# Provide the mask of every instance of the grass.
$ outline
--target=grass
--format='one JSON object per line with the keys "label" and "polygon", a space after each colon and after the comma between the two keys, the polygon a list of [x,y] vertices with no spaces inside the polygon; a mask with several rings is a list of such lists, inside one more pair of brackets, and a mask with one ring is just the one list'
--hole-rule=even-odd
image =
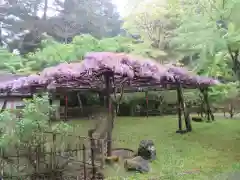
{"label": "grass", "polygon": [[[178,179],[191,180],[222,179],[218,175],[222,173],[226,173],[236,171],[240,171],[240,120],[229,120],[217,118],[217,121],[210,123],[198,123],[192,122],[193,132],[184,135],[176,134],[177,126],[177,118],[172,116],[167,116],[165,117],[151,117],[147,118],[131,117],[118,117],[115,122],[113,137],[115,139],[114,143],[114,147],[123,147],[130,148],[137,150],[139,142],[144,139],[150,139],[154,141],[157,151],[157,160],[151,164],[151,172],[146,175],[134,175],[125,172],[122,165],[118,165],[106,168],[106,173],[111,177],[119,177],[117,178],[108,178],[111,179],[120,179],[120,177],[134,176],[130,179],[142,180],[141,179],[145,180],[151,177],[161,177],[161,179],[173,180]],[[90,127],[89,122],[91,121],[80,120],[76,121],[72,121],[71,124],[77,125],[77,133],[84,135]]]}

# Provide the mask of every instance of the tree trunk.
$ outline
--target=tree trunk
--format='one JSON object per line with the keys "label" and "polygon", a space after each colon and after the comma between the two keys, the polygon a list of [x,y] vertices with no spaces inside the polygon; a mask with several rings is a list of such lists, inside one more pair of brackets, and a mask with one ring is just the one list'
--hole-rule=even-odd
{"label": "tree trunk", "polygon": [[43,20],[47,20],[47,14],[48,4],[48,0],[44,0],[44,6],[43,19],[42,17]]}
{"label": "tree trunk", "polygon": [[201,99],[200,110],[201,118],[203,118],[203,114],[206,112],[204,106],[204,101],[205,100]]}
{"label": "tree trunk", "polygon": [[190,116],[185,103],[183,95],[182,88],[181,84],[179,84],[179,88],[181,101],[180,100],[181,104],[181,105],[184,115],[185,122],[187,131],[190,132],[192,131],[191,120],[190,121]]}
{"label": "tree trunk", "polygon": [[0,44],[1,48],[3,45],[2,32],[2,22],[0,22]]}
{"label": "tree trunk", "polygon": [[214,121],[214,116],[211,110],[211,109],[208,97],[208,89],[200,89],[201,93],[202,92],[204,99],[206,107],[207,114],[207,118],[209,122],[212,121]]}
{"label": "tree trunk", "polygon": [[238,81],[240,82],[240,62],[238,61],[239,51],[240,50],[236,50],[234,51],[229,47],[228,46],[228,51],[231,57],[233,64],[233,65],[232,69]]}
{"label": "tree trunk", "polygon": [[229,105],[229,110],[230,118],[232,119],[234,115],[233,104],[231,102]]}

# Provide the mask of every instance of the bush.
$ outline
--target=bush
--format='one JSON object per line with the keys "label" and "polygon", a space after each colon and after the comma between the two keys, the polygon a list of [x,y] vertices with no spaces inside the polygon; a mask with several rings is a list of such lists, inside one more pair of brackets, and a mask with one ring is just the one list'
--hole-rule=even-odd
{"label": "bush", "polygon": [[[20,175],[20,171],[25,173],[30,172],[36,168],[37,154],[39,159],[45,157],[45,154],[42,154],[48,143],[48,136],[44,132],[55,132],[68,133],[71,129],[69,125],[65,123],[61,123],[52,127],[49,121],[49,112],[54,109],[49,104],[48,97],[47,93],[41,97],[34,96],[32,100],[25,100],[25,106],[22,112],[22,118],[18,119],[15,114],[10,111],[5,111],[0,114],[0,148],[1,152],[0,157],[3,164],[4,162],[4,167],[5,168],[1,167],[4,172],[4,176],[14,176],[18,177]],[[42,172],[49,171],[47,167],[42,169]],[[16,161],[18,154],[20,157],[19,159],[20,163]]]}

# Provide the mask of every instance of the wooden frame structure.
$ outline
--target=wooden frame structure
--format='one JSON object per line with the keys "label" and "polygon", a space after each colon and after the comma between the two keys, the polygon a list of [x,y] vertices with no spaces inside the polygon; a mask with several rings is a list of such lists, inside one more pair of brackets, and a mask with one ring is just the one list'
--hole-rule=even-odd
{"label": "wooden frame structure", "polygon": [[[73,91],[90,91],[98,93],[105,97],[105,104],[108,108],[107,153],[109,157],[111,154],[111,141],[114,119],[111,95],[120,92],[121,96],[125,92],[145,91],[147,96],[147,92],[151,90],[168,90],[173,89],[177,90],[178,100],[178,124],[179,128],[177,132],[181,133],[192,131],[192,128],[189,113],[185,104],[182,89],[185,88],[201,88],[201,91],[204,95],[208,110],[208,118],[212,117],[207,94],[207,86],[214,84],[212,80],[208,79],[204,81],[199,80],[202,77],[192,76],[186,72],[182,72],[178,69],[174,69],[174,67],[166,67],[152,60],[137,60],[128,55],[122,54],[100,52],[86,55],[86,59],[80,63],[71,64],[65,63],[58,65],[59,66],[44,69],[39,75],[34,75],[27,77],[24,79],[19,79],[16,87],[14,84],[16,82],[10,82],[1,86],[0,87],[1,91],[12,91],[12,86],[16,89],[30,88],[32,94],[38,87],[44,91],[66,92],[70,90]],[[186,130],[183,130],[182,125],[182,115],[183,113],[186,126]],[[67,120],[67,108],[68,104],[66,102],[65,107],[65,120]]]}
{"label": "wooden frame structure", "polygon": [[[106,133],[108,134],[107,145],[108,149],[107,150],[107,155],[111,157],[111,149],[112,145],[111,144],[112,140],[111,140],[114,121],[114,116],[112,112],[112,105],[111,94],[116,93],[122,93],[121,97],[123,93],[144,92],[145,92],[146,100],[147,101],[148,92],[151,91],[162,91],[165,89],[158,87],[154,86],[138,87],[128,87],[122,91],[118,88],[114,93],[114,88],[111,87],[111,81],[113,77],[110,75],[105,74],[104,76],[105,82],[105,88],[101,90],[99,90],[89,89],[91,91],[97,93],[97,92],[102,95],[105,96],[105,106],[108,107],[109,117],[109,122],[108,127],[109,131]],[[191,132],[192,131],[191,118],[188,109],[187,109],[183,95],[183,88],[181,84],[182,83],[179,83],[175,90],[177,91],[178,116],[178,130],[175,132],[178,133],[183,134],[187,132]],[[204,100],[206,107],[207,117],[208,121],[212,121],[214,120],[214,116],[212,113],[209,102],[208,97],[208,89],[207,87],[205,88],[199,88],[200,92],[203,94]],[[183,128],[182,118],[182,114],[184,119],[186,129]],[[66,113],[65,118],[65,122],[67,119],[67,111],[65,110]],[[82,91],[80,90],[82,89],[75,89],[75,91]],[[82,90],[83,91],[88,91],[88,89],[83,89]],[[171,89],[166,89],[169,90],[173,90],[173,88]],[[147,107],[147,111],[148,113],[148,109]],[[147,116],[148,118],[148,114],[147,112]]]}
{"label": "wooden frame structure", "polygon": [[[116,88],[114,93],[114,88],[111,87],[112,76],[108,74],[104,75],[105,81],[105,88],[101,90],[89,89],[84,88],[84,89],[78,88],[80,89],[74,89],[56,88],[56,91],[64,94],[65,98],[64,117],[64,121],[68,121],[68,113],[67,109],[68,109],[67,97],[66,92],[69,91],[78,91],[82,92],[91,91],[94,93],[98,93],[101,94],[101,98],[105,97],[105,102],[103,103],[108,109],[109,114],[108,115],[109,120],[108,124],[107,141],[107,156],[111,156],[112,142],[112,133],[114,121],[114,116],[112,112],[113,104],[112,106],[111,94],[116,93],[122,93],[145,92],[146,100],[147,101],[148,92],[151,91],[163,91],[164,89],[158,86],[134,87],[123,89],[123,91],[120,90],[120,88]],[[177,91],[178,117],[178,130],[175,132],[178,133],[183,134],[187,132],[191,132],[192,130],[191,120],[187,107],[186,107],[183,95],[183,89],[181,84],[179,83],[175,90]],[[206,106],[207,113],[207,117],[208,121],[213,121],[214,119],[214,115],[212,114],[208,99],[208,88],[200,88],[200,91],[203,95]],[[182,118],[182,114],[184,119],[186,129],[183,129]],[[170,88],[172,89],[166,89],[168,90],[172,90],[175,88]],[[8,93],[8,97],[12,95]],[[54,98],[52,95],[50,99]],[[34,91],[32,91],[32,94],[34,94]],[[148,107],[147,108],[147,112],[149,112],[148,111]],[[147,118],[149,114],[147,113]],[[53,91],[49,91],[52,92],[53,94]]]}

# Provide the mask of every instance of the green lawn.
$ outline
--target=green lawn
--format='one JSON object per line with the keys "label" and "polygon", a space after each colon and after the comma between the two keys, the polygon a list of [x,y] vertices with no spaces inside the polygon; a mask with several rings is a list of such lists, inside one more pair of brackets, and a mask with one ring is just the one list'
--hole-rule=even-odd
{"label": "green lawn", "polygon": [[[218,174],[236,171],[240,171],[240,120],[227,120],[216,117],[217,121],[212,123],[193,123],[193,132],[184,135],[176,134],[177,126],[177,118],[172,116],[168,116],[164,117],[151,117],[147,118],[131,117],[125,117],[117,118],[114,127],[114,147],[126,147],[136,150],[140,141],[144,139],[152,139],[155,143],[157,151],[157,160],[151,164],[152,169],[150,173],[146,175],[137,175],[136,180],[144,179],[145,180],[152,177],[162,177],[161,179],[171,180],[169,179],[199,180],[214,179]],[[129,176],[130,174],[126,173],[121,165],[109,167],[105,171],[111,176]],[[90,126],[90,121],[79,120],[70,122],[78,125],[77,130],[79,134],[86,134],[87,130]],[[118,178],[109,178],[113,180]],[[218,180],[222,178],[215,178]]]}

